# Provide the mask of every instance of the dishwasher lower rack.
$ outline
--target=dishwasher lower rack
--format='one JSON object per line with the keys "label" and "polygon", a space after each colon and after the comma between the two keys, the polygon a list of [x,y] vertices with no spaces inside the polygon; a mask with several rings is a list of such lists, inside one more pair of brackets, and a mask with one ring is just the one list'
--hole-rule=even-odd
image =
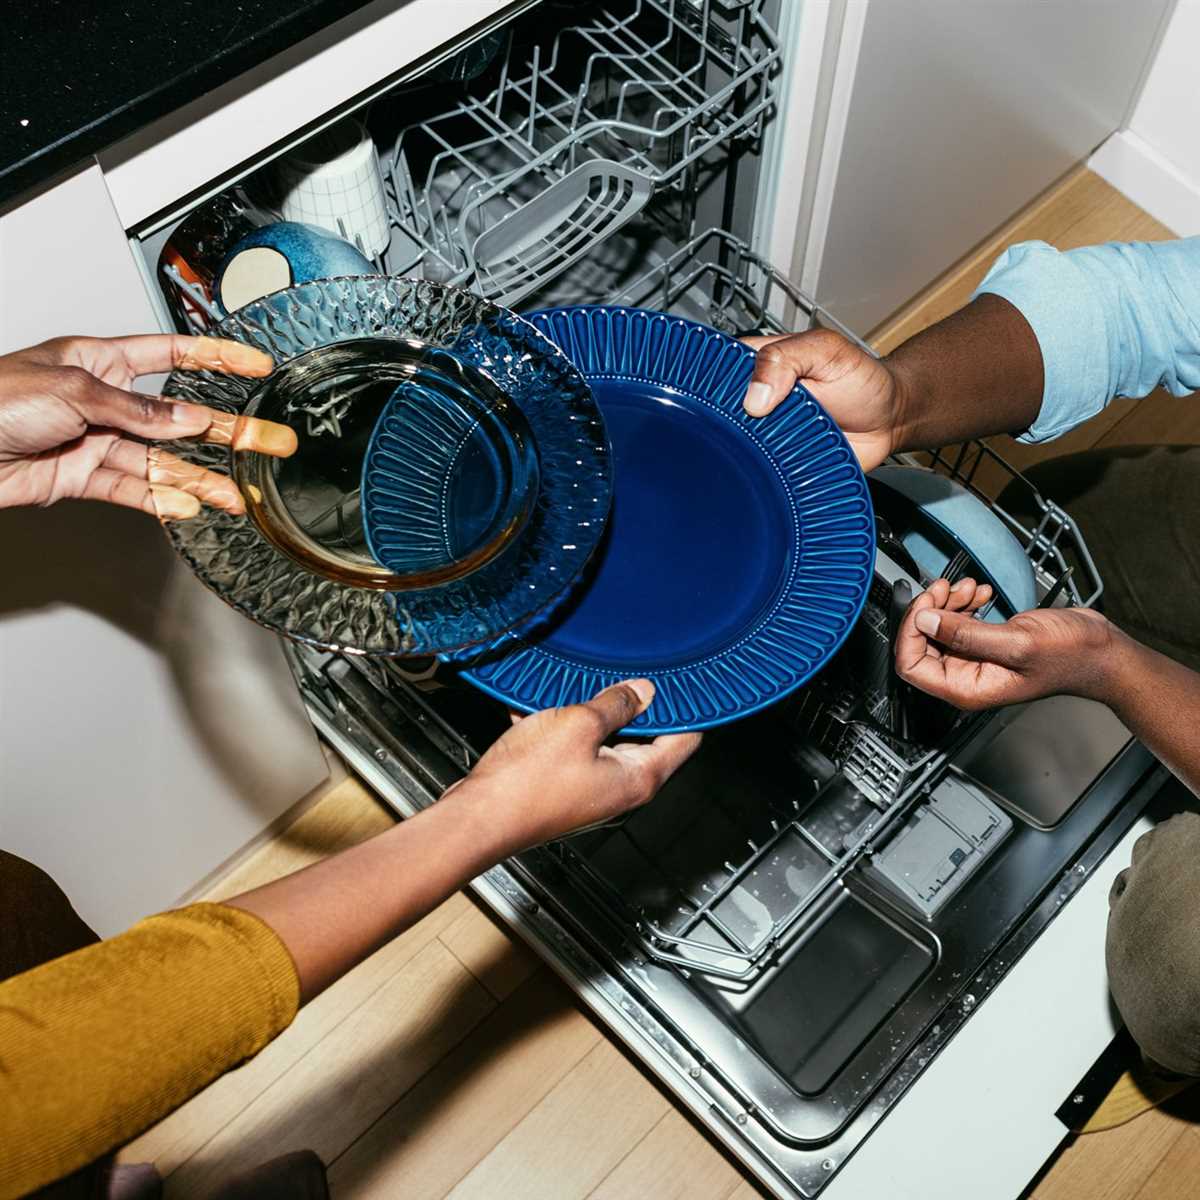
{"label": "dishwasher lower rack", "polygon": [[[816,1197],[1062,907],[1140,811],[1149,758],[1134,745],[1118,756],[1085,793],[1061,826],[1049,832],[1017,827],[951,900],[920,920],[874,886],[872,869],[847,871],[830,892],[820,914],[761,972],[746,980],[724,978],[693,962],[685,965],[651,959],[554,846],[531,850],[489,870],[471,885],[482,899],[530,943],[609,1027],[776,1196]],[[501,707],[467,686],[419,691],[400,665],[332,655],[291,644],[286,650],[314,723],[356,771],[405,816],[428,806],[469,769],[479,751],[509,724]],[[706,737],[701,769],[679,776],[644,810],[639,838],[663,869],[701,881],[734,819],[788,811],[788,798],[810,790],[789,762],[777,721],[762,713]],[[781,867],[798,843],[790,842],[765,861],[748,890],[785,892],[789,883]],[[621,830],[596,830],[578,851],[594,859]],[[851,788],[834,785],[824,791],[831,808],[864,804]],[[648,864],[613,845],[611,853],[634,883]],[[638,886],[654,886],[652,872]]]}

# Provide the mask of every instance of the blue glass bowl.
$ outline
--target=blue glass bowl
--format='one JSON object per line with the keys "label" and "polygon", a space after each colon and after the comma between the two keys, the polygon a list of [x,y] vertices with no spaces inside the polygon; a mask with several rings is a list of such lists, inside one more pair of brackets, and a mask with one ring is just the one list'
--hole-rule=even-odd
{"label": "blue glass bowl", "polygon": [[[487,643],[551,606],[571,585],[600,541],[611,501],[611,463],[605,428],[586,381],[557,347],[531,324],[469,292],[425,280],[366,276],[321,280],[284,290],[245,306],[214,329],[215,335],[253,344],[273,355],[278,368],[265,382],[203,371],[175,371],[163,393],[230,412],[283,421],[297,431],[299,450],[283,460],[185,440],[165,447],[189,463],[234,476],[247,502],[245,516],[205,508],[196,518],[166,524],[167,536],[203,582],[247,616],[290,638],[335,651],[390,656],[450,653]],[[407,422],[420,425],[427,449],[411,444],[396,453],[450,486],[449,500],[426,500],[421,517],[441,522],[444,529],[418,549],[414,533],[401,546],[385,480],[375,496],[375,476]],[[445,448],[437,443],[439,420],[450,444],[458,437],[468,458],[446,472]],[[368,527],[384,555],[397,554],[395,571],[377,561],[368,540]],[[464,434],[475,418],[480,431]]]}
{"label": "blue glass bowl", "polygon": [[524,414],[477,369],[444,351],[429,353],[387,403],[372,434],[363,465],[361,488],[364,534],[374,560],[401,577],[422,578],[425,583],[448,581],[479,569],[525,531],[538,493],[539,469],[535,440]]}

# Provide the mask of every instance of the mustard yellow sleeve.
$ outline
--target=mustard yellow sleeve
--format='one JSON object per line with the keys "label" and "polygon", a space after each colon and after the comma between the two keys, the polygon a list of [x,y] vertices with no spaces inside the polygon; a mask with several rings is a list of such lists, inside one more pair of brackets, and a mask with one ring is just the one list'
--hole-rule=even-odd
{"label": "mustard yellow sleeve", "polygon": [[205,903],[148,918],[121,935],[54,960],[0,984],[0,1200],[18,1196],[68,1174],[131,1139],[231,1067],[259,1051],[292,1021],[299,1005],[299,985],[292,959],[275,933],[257,917],[232,907]]}

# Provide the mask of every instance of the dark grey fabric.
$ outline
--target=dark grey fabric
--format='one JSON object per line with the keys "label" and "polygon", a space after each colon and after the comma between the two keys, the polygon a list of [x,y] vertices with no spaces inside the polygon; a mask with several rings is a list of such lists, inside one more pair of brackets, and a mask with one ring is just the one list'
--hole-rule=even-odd
{"label": "dark grey fabric", "polygon": [[[1200,446],[1137,446],[1089,451],[1039,463],[1024,473],[1044,496],[1059,503],[1079,524],[1105,583],[1099,607],[1119,626],[1142,642],[1200,671]],[[1009,488],[1000,501],[1022,519],[1032,515],[1023,502],[1023,489]]]}
{"label": "dark grey fabric", "polygon": [[330,1200],[325,1168],[320,1158],[311,1149],[287,1154],[242,1174],[235,1180],[222,1187],[213,1195],[212,1200]]}
{"label": "dark grey fabric", "polygon": [[1116,877],[1110,892],[1106,955],[1111,993],[1124,1022],[1148,1059],[1169,1071],[1188,1076],[1200,1076],[1200,814],[1188,812],[1175,815],[1138,839],[1132,851],[1131,864]]}

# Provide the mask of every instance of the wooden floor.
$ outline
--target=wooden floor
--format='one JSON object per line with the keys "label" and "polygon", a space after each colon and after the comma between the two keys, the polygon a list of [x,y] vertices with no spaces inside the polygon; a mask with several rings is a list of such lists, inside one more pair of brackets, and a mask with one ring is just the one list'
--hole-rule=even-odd
{"label": "wooden floor", "polygon": [[[336,1198],[583,1200],[751,1200],[760,1194],[575,1003],[569,991],[467,896],[460,893],[303,1009],[293,1026],[251,1062],[224,1077],[125,1150],[125,1161],[154,1161],[166,1177],[168,1198],[203,1197],[227,1174],[296,1148],[313,1148],[327,1164]],[[1085,1136],[1066,1148],[1031,1193],[1036,1200],[1171,1200],[1195,1194],[1200,1173],[1200,1133],[1189,1115],[1200,1108],[1185,1098],[1173,1114],[1153,1112],[1116,1131]],[[1165,238],[1169,233],[1092,174],[1080,171],[1064,180],[875,335],[884,350],[962,304],[1003,246],[1035,237],[1066,248],[1100,241]],[[392,816],[356,783],[346,781],[209,891],[216,899],[276,877],[387,827]],[[1022,465],[1049,453],[1115,442],[1200,440],[1200,407],[1156,396],[1136,407],[1123,402],[1052,448],[1001,447]]]}

